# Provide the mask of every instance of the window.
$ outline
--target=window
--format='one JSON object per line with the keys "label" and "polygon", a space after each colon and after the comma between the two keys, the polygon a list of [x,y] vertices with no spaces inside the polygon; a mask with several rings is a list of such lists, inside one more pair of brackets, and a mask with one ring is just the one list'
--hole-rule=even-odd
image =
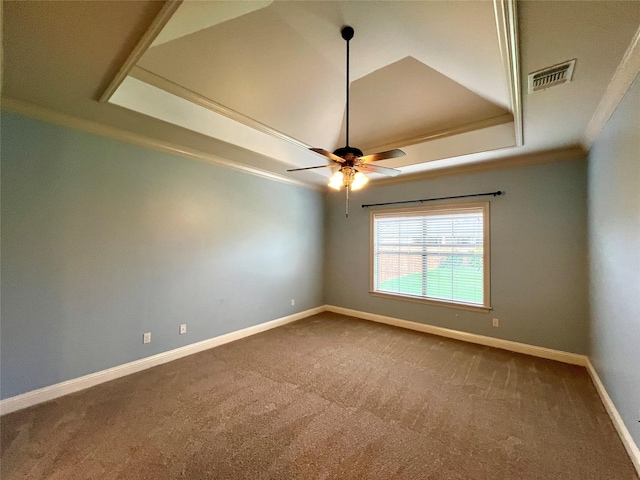
{"label": "window", "polygon": [[489,203],[479,203],[397,210],[371,211],[372,233],[372,294],[397,297],[425,302],[483,311],[490,309],[489,283]]}

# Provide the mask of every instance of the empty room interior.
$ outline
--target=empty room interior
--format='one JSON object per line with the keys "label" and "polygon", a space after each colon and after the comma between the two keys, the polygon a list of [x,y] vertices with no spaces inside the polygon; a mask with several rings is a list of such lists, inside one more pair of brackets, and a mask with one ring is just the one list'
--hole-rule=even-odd
{"label": "empty room interior", "polygon": [[640,471],[640,1],[292,1],[270,0],[232,1],[41,1],[1,0],[1,138],[0,478],[7,479],[514,479],[639,480]]}

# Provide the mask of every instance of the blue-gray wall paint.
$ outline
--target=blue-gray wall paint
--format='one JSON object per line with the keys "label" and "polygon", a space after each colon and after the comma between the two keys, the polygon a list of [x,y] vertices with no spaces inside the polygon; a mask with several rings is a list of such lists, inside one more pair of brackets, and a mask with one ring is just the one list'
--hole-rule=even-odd
{"label": "blue-gray wall paint", "polygon": [[[587,353],[588,343],[587,258],[586,163],[583,159],[533,166],[438,178],[411,183],[368,187],[352,194],[349,218],[345,218],[344,192],[329,194],[326,212],[325,291],[326,304],[334,305],[452,329],[582,354]],[[360,208],[365,204],[488,192],[505,190],[505,196],[464,199],[454,202],[490,201],[491,245],[491,313],[481,313],[371,296],[369,292],[370,260],[370,209]],[[500,319],[500,327],[492,327],[493,317]]]}
{"label": "blue-gray wall paint", "polygon": [[591,334],[590,349],[592,363],[636,444],[640,445],[640,213],[640,76],[630,88],[596,141],[589,155],[589,179],[588,186],[590,263]]}
{"label": "blue-gray wall paint", "polygon": [[[324,194],[35,120],[2,111],[1,209],[2,225],[1,397],[5,398],[322,305]],[[142,333],[152,331],[152,343],[142,345]],[[179,323],[188,324],[187,335],[178,335]]]}

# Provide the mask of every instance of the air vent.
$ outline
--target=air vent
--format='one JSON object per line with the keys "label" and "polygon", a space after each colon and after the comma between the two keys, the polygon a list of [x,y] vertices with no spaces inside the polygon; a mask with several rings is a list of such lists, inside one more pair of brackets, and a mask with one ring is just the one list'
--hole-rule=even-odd
{"label": "air vent", "polygon": [[528,93],[530,93],[548,88],[554,86],[569,82],[571,81],[576,59],[575,59],[528,74]]}

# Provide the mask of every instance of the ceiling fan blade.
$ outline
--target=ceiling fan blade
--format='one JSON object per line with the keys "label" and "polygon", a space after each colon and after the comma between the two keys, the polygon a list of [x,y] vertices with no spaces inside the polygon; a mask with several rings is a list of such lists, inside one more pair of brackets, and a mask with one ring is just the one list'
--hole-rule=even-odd
{"label": "ceiling fan blade", "polygon": [[297,171],[314,169],[323,168],[330,168],[335,166],[336,165],[327,164],[329,165],[324,165],[308,167],[292,169],[288,169],[287,172]]}
{"label": "ceiling fan blade", "polygon": [[376,165],[365,164],[359,165],[355,169],[367,172],[378,173],[387,176],[393,177],[398,175],[402,172],[400,170],[382,166]]}
{"label": "ceiling fan blade", "polygon": [[405,154],[402,150],[396,149],[391,150],[377,153],[360,157],[360,162],[367,163],[377,161],[405,156]]}
{"label": "ceiling fan blade", "polygon": [[309,149],[324,156],[330,159],[335,162],[340,163],[344,163],[344,159],[330,152],[320,148],[311,148]]}

